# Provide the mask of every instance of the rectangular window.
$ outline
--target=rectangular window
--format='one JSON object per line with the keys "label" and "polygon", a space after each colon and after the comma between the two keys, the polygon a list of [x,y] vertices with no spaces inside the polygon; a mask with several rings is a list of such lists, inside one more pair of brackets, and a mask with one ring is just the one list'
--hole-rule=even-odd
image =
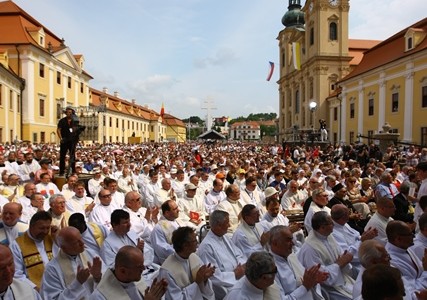
{"label": "rectangular window", "polygon": [[110,117],[109,120],[109,126],[112,127],[112,117]]}
{"label": "rectangular window", "polygon": [[62,76],[60,72],[58,70],[56,74],[57,75],[56,78],[57,84],[61,84],[61,78]]}
{"label": "rectangular window", "polygon": [[39,66],[39,76],[43,78],[45,77],[45,68],[44,64],[40,63]]}
{"label": "rectangular window", "polygon": [[134,130],[134,122],[132,122],[132,130]]}
{"label": "rectangular window", "polygon": [[373,131],[372,130],[368,130],[368,144],[370,144],[374,141],[372,139],[373,135]]}
{"label": "rectangular window", "polygon": [[339,142],[338,141],[337,142],[338,138],[337,132],[334,132],[333,135],[333,142],[335,143]]}
{"label": "rectangular window", "polygon": [[45,100],[43,99],[39,99],[39,115],[42,117],[46,116],[45,115]]}
{"label": "rectangular window", "polygon": [[393,93],[392,96],[392,112],[398,112],[399,104],[399,94],[397,93]]}
{"label": "rectangular window", "polygon": [[13,92],[11,89],[9,92],[9,109],[12,110],[13,110]]}
{"label": "rectangular window", "polygon": [[56,106],[56,116],[57,120],[61,119],[62,115],[62,107],[61,103],[57,103]]}
{"label": "rectangular window", "polygon": [[116,128],[119,128],[119,120],[120,119],[116,118]]}
{"label": "rectangular window", "polygon": [[20,113],[21,107],[20,109],[21,106],[21,102],[20,104],[21,98],[21,96],[19,95],[17,95],[17,112]]}
{"label": "rectangular window", "polygon": [[40,132],[40,143],[45,143],[45,132],[41,131],[43,132]]}
{"label": "rectangular window", "polygon": [[36,143],[37,143],[37,137],[38,137],[37,133],[33,133],[33,141],[31,142]]}
{"label": "rectangular window", "polygon": [[71,78],[69,75],[68,78],[67,85],[70,90],[71,88]]}
{"label": "rectangular window", "polygon": [[14,133],[12,128],[10,131],[10,141],[13,142],[14,142]]}
{"label": "rectangular window", "polygon": [[422,89],[422,107],[427,107],[427,86],[423,86]]}
{"label": "rectangular window", "polygon": [[314,29],[312,26],[310,29],[310,45],[313,45],[314,43]]}
{"label": "rectangular window", "polygon": [[106,124],[106,117],[107,116],[103,115],[103,125],[105,128]]}
{"label": "rectangular window", "polygon": [[0,106],[3,105],[2,98],[2,93],[3,87],[1,83],[0,86]]}
{"label": "rectangular window", "polygon": [[354,103],[350,103],[350,117],[352,120],[355,116],[355,105]]}
{"label": "rectangular window", "polygon": [[334,107],[333,113],[334,117],[334,121],[337,121],[338,117],[338,107]]}
{"label": "rectangular window", "polygon": [[0,140],[3,141],[3,128],[0,127]]}
{"label": "rectangular window", "polygon": [[374,98],[373,100],[372,98],[368,100],[368,114],[369,116],[373,116],[374,114]]}
{"label": "rectangular window", "polygon": [[83,93],[84,93],[84,84],[82,83],[80,83],[80,92]]}
{"label": "rectangular window", "polygon": [[427,143],[427,127],[421,127],[421,145],[426,145]]}

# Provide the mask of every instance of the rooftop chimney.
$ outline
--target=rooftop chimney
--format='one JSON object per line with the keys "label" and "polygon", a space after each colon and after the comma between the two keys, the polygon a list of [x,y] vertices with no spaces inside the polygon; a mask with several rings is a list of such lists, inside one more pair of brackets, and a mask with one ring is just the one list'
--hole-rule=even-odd
{"label": "rooftop chimney", "polygon": [[103,87],[102,91],[104,92],[102,93],[108,93],[108,88],[107,87]]}

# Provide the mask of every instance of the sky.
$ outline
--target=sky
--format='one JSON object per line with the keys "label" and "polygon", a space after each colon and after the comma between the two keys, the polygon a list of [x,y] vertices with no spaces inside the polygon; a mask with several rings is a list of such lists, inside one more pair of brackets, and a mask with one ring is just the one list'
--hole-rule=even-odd
{"label": "sky", "polygon": [[[278,85],[279,73],[276,69],[271,80],[265,81],[269,71],[269,61],[279,63],[278,33],[285,27],[281,24],[281,18],[287,10],[289,0],[66,0],[14,0],[14,2],[60,38],[64,38],[66,44],[74,54],[83,54],[85,58],[85,69],[94,79],[90,81],[90,86],[96,89],[108,88],[109,95],[118,92],[120,98],[128,100],[135,99],[138,104],[146,105],[159,113],[163,102],[165,112],[182,119],[192,116],[206,117],[209,108],[213,117],[227,116],[232,118],[258,113],[278,113],[279,103]],[[427,16],[427,0],[350,0],[349,38],[383,40]]]}

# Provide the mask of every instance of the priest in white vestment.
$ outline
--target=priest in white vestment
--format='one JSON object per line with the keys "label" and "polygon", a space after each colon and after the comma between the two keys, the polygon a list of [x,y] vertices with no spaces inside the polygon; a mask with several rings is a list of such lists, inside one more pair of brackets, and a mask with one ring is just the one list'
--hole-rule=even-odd
{"label": "priest in white vestment", "polygon": [[11,202],[4,205],[2,209],[1,215],[2,219],[0,222],[0,243],[7,246],[19,236],[23,235],[28,228],[28,224],[19,221],[19,219],[22,214],[22,205],[15,202]]}
{"label": "priest in white vestment", "polygon": [[306,270],[299,261],[297,257],[293,252],[293,236],[291,231],[288,227],[281,225],[276,225],[270,231],[270,238],[269,242],[270,250],[273,255],[278,271],[276,275],[275,280],[279,287],[281,292],[281,299],[286,300],[319,300],[324,299],[321,290],[320,283],[327,279],[328,273],[320,271],[320,265],[316,265]]}
{"label": "priest in white vestment", "polygon": [[200,258],[195,254],[198,243],[196,235],[193,228],[187,226],[181,227],[174,231],[172,237],[172,242],[175,252],[168,257],[163,263],[160,269],[159,278],[165,278],[168,283],[168,288],[165,295],[165,300],[194,300],[215,299],[215,295],[212,287],[212,283],[210,279],[213,275],[215,271],[215,267],[210,264],[204,265]]}
{"label": "priest in white vestment", "polygon": [[240,197],[240,190],[238,186],[234,184],[232,184],[227,187],[225,192],[227,196],[227,198],[219,203],[216,208],[216,210],[221,210],[225,211],[229,213],[230,223],[231,225],[227,233],[230,237],[235,232],[239,224],[240,213],[242,209],[245,204]]}
{"label": "priest in white vestment", "polygon": [[223,180],[216,178],[213,182],[213,187],[209,192],[209,193],[205,195],[204,199],[206,210],[209,214],[213,212],[218,204],[222,201],[226,199],[227,196],[223,190]]}
{"label": "priest in white vestment", "polygon": [[306,215],[304,219],[304,226],[306,230],[308,233],[312,230],[311,221],[313,216],[316,212],[323,211],[330,215],[330,208],[326,206],[328,203],[328,194],[321,188],[320,188],[313,191],[312,196],[313,201],[311,203]]}
{"label": "priest in white vestment", "polygon": [[[352,294],[354,281],[351,263],[353,256],[350,252],[346,251],[343,252],[331,234],[332,234],[334,224],[330,216],[327,212],[321,211],[314,214],[312,220],[312,230],[306,239],[304,244],[299,251],[297,255],[299,260],[305,268],[311,268],[312,266],[320,264],[322,271],[329,273],[329,277],[322,285],[327,291],[331,299],[344,299],[348,300],[352,299]],[[327,199],[327,195],[324,197]]]}
{"label": "priest in white vestment", "polygon": [[76,213],[76,212],[84,214],[87,218],[93,209],[95,205],[94,201],[91,197],[87,196],[86,195],[85,183],[83,181],[79,181],[74,184],[74,194],[71,198],[66,201],[66,205],[67,209],[70,213]]}
{"label": "priest in white vestment", "polygon": [[111,229],[111,214],[116,208],[111,204],[112,200],[112,195],[110,191],[106,189],[102,189],[99,193],[98,196],[100,203],[96,205],[90,214],[88,219],[90,222],[94,222],[103,225],[109,232]]}
{"label": "priest in white vestment", "polygon": [[216,210],[210,216],[210,230],[200,244],[198,249],[197,254],[205,264],[211,263],[209,264],[216,266],[215,272],[211,278],[216,299],[223,299],[227,293],[237,282],[244,275],[246,259],[242,252],[231,240],[226,234],[229,226],[229,214],[224,211]]}
{"label": "priest in white vestment", "polygon": [[60,230],[57,237],[57,242],[60,248],[59,254],[47,264],[43,276],[41,290],[41,296],[45,299],[60,300],[88,299],[94,290],[96,284],[101,280],[102,274],[102,260],[98,257],[92,257],[85,251],[85,247],[80,232],[75,227],[67,227]]}
{"label": "priest in white vestment", "polygon": [[367,223],[365,227],[365,231],[371,228],[376,228],[378,235],[374,238],[379,241],[385,245],[387,243],[387,239],[386,228],[388,223],[393,220],[392,216],[393,216],[396,210],[394,203],[390,199],[383,197],[385,198],[377,198],[376,200],[377,210]]}

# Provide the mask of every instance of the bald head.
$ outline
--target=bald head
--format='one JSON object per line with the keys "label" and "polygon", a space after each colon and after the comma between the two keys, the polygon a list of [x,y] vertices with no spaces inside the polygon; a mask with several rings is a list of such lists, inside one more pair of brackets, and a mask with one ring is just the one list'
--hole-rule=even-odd
{"label": "bald head", "polygon": [[84,250],[84,245],[80,232],[77,228],[71,226],[63,228],[59,232],[57,238],[57,242],[60,247],[66,254],[71,255],[77,255],[83,252]]}
{"label": "bald head", "polygon": [[0,245],[0,293],[5,291],[12,283],[15,271],[15,269],[13,257],[11,251],[8,247],[1,244]]}
{"label": "bald head", "polygon": [[10,227],[15,226],[22,214],[22,205],[18,203],[14,202],[10,202],[6,204],[5,204],[2,209],[2,219],[4,224]]}
{"label": "bald head", "polygon": [[347,222],[346,217],[348,216],[349,208],[342,204],[335,204],[337,205],[333,205],[331,209],[331,216],[334,221],[340,224],[342,223],[339,221],[343,221],[345,223]]}

